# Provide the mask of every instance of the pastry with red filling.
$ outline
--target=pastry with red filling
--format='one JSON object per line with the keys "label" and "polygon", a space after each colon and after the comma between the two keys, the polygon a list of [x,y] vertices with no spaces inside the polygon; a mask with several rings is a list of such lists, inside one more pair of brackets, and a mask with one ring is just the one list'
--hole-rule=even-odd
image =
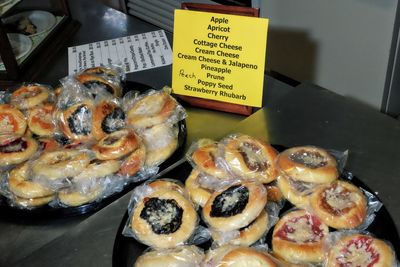
{"label": "pastry with red filling", "polygon": [[329,232],[328,227],[316,216],[304,210],[297,210],[288,213],[281,218],[276,225],[273,232],[272,243],[274,254],[283,259],[289,262],[298,264],[305,263],[320,263],[323,261],[324,255],[323,243]]}
{"label": "pastry with red filling", "polygon": [[[8,104],[1,104],[0,107],[0,135],[6,135],[10,134],[20,136],[24,134],[26,129],[27,125],[25,118],[22,112]],[[0,144],[2,140],[1,136],[0,137]]]}
{"label": "pastry with red filling", "polygon": [[341,181],[338,180],[330,184],[319,186],[313,193],[310,199],[310,204],[315,214],[326,224],[331,227],[338,229],[349,229],[354,228],[362,224],[366,216],[367,206],[366,198],[359,188],[347,182]]}
{"label": "pastry with red filling", "polygon": [[330,248],[325,266],[328,267],[360,267],[358,266],[367,267],[390,267],[395,266],[395,260],[394,253],[390,246],[383,241],[367,235],[357,234],[352,234],[341,238],[334,246]]}
{"label": "pastry with red filling", "polygon": [[229,167],[233,172],[234,174],[247,179],[256,179],[262,183],[268,183],[276,179],[278,173],[275,167],[275,160],[278,154],[274,148],[268,144],[256,138],[246,135],[242,135],[235,137],[229,138],[226,143],[225,148],[224,157]]}
{"label": "pastry with red filling", "polygon": [[29,159],[37,150],[39,146],[38,142],[34,139],[29,137],[21,137],[14,140],[10,142],[0,145],[0,166],[7,166],[13,164],[18,164],[23,162]]}
{"label": "pastry with red filling", "polygon": [[28,124],[30,130],[35,134],[39,136],[50,136],[54,134],[55,128],[55,124],[53,118],[53,113],[55,109],[54,105],[50,104],[46,104],[44,105],[39,107],[33,108],[33,109],[29,111]]}

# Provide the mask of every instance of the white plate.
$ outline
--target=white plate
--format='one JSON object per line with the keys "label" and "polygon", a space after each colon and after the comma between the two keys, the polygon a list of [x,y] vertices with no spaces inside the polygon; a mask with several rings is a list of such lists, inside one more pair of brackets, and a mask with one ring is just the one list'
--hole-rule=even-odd
{"label": "white plate", "polygon": [[49,30],[50,29],[56,24],[56,20],[55,16],[51,13],[46,11],[36,10],[32,11],[30,11],[22,12],[6,18],[3,21],[4,24],[10,24],[18,22],[21,19],[25,17],[29,19],[36,27],[37,31],[35,34],[29,35],[27,36],[33,36],[38,35]]}
{"label": "white plate", "polygon": [[[32,41],[29,37],[22,34],[13,33],[9,33],[8,36],[9,40],[15,56],[17,60],[22,57],[29,53],[32,48]],[[0,65],[3,64],[1,57],[0,59]]]}

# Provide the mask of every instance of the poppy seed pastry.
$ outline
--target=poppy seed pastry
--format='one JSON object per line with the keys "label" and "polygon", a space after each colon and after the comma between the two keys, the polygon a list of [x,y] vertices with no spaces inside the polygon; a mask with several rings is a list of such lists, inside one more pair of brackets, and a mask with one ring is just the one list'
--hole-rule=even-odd
{"label": "poppy seed pastry", "polygon": [[76,79],[82,84],[89,89],[93,87],[98,86],[105,89],[106,91],[116,97],[120,97],[122,94],[122,88],[118,85],[117,84],[106,79],[98,75],[86,73],[83,73],[77,76],[76,75]]}
{"label": "poppy seed pastry", "polygon": [[102,139],[105,136],[119,130],[123,129],[125,125],[125,114],[121,107],[116,103],[112,101],[108,100],[104,100],[99,103],[95,108],[93,116],[93,133],[94,137],[98,140]]}
{"label": "poppy seed pastry", "polygon": [[204,221],[216,230],[223,231],[227,231],[236,230],[246,226],[251,222],[257,218],[264,208],[267,202],[267,193],[265,188],[260,182],[250,181],[244,181],[227,186],[213,193],[202,209]]}
{"label": "poppy seed pastry", "polygon": [[198,219],[197,214],[191,202],[185,198],[182,194],[177,191],[166,189],[160,189],[143,198],[133,209],[131,221],[131,228],[139,241],[154,248],[172,248],[185,243],[194,232],[198,223]]}
{"label": "poppy seed pastry", "polygon": [[272,239],[273,252],[281,258],[291,263],[301,264],[304,263],[321,263],[324,258],[324,252],[323,243],[329,233],[328,226],[323,223],[318,217],[304,210],[295,210],[284,215],[277,223],[274,228]]}

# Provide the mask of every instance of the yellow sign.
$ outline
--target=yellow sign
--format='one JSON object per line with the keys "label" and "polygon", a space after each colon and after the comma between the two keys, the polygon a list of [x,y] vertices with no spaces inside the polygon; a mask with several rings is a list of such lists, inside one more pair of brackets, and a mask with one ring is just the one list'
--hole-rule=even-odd
{"label": "yellow sign", "polygon": [[262,107],[262,99],[266,44],[267,39],[268,19],[184,10],[176,10],[174,20],[173,65],[172,85],[174,93],[184,95],[216,100],[250,106]]}

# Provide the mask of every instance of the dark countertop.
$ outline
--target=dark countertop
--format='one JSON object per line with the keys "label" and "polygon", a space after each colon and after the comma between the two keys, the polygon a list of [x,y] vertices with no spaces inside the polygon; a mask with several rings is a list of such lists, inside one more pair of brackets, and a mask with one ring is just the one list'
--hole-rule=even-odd
{"label": "dark countertop", "polygon": [[[224,113],[191,108],[187,108],[188,143],[200,137],[220,138],[229,132],[244,132],[268,140],[272,143],[288,146],[311,144],[339,150],[350,149],[347,168],[376,191],[393,218],[398,231],[400,230],[400,211],[397,207],[400,197],[396,190],[400,185],[400,180],[396,177],[400,172],[400,123],[395,120],[364,105],[310,84],[303,84],[295,88],[266,75],[264,108],[247,118]],[[126,209],[129,198],[128,194],[91,216],[64,218],[53,221],[34,223],[24,220],[13,222],[0,217],[0,266],[111,266],[112,251],[117,230]],[[82,22],[82,26],[72,39],[67,41],[66,46],[76,45],[101,40],[155,30],[159,28],[132,17],[128,16],[89,0],[71,0],[73,16]],[[171,66],[128,74],[127,79],[148,84],[157,88],[171,83]],[[64,48],[38,81],[55,84],[58,79],[67,75],[67,52]],[[210,126],[210,121],[222,127]]]}

